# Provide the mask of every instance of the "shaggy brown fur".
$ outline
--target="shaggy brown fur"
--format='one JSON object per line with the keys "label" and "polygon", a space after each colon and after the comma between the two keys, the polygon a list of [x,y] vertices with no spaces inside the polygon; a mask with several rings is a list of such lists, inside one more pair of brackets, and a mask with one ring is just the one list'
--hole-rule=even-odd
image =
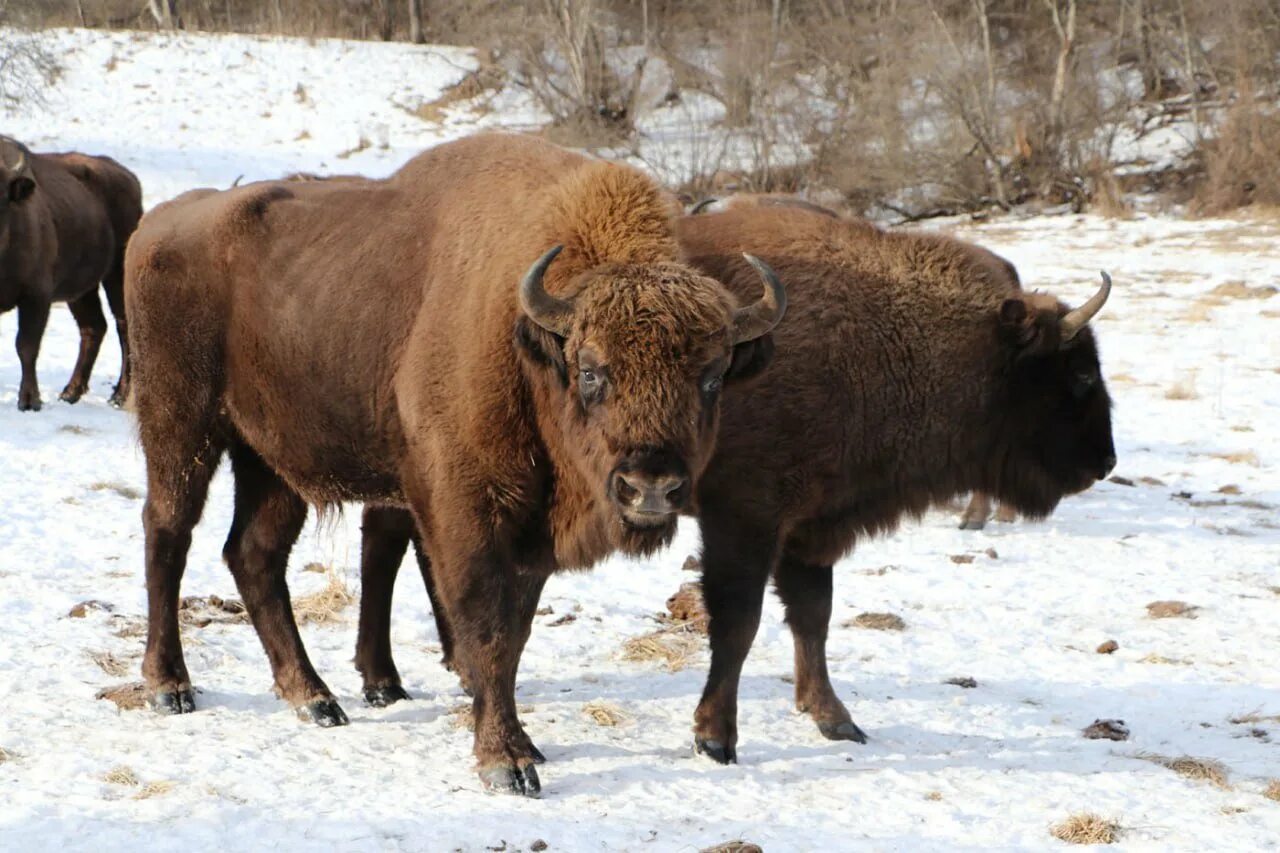
{"label": "shaggy brown fur", "polygon": [[123,292],[122,264],[125,247],[141,216],[141,188],[135,176],[112,159],[72,153],[38,155],[10,137],[0,138],[0,312],[18,308],[17,350],[23,372],[17,401],[19,410],[39,410],[41,404],[35,364],[52,302],[67,302],[81,332],[80,351],[71,377],[59,398],[73,404],[88,390],[91,371],[108,328],[97,291],[101,282],[116,323],[122,352],[122,372],[110,402],[122,406],[129,391],[129,362]]}
{"label": "shaggy brown fur", "polygon": [[[741,335],[735,299],[718,283],[683,265],[672,231],[673,204],[650,180],[634,170],[585,158],[528,137],[492,134],[443,145],[415,158],[387,181],[279,181],[187,194],[150,212],[128,249],[126,294],[133,326],[139,428],[149,472],[145,518],[150,618],[144,673],[160,710],[191,711],[192,695],[177,633],[177,589],[191,535],[219,457],[229,451],[236,480],[236,511],[224,554],[270,660],[280,695],[323,725],[347,721],[307,658],[290,611],[284,568],[307,507],[353,500],[410,510],[433,571],[438,602],[456,637],[460,669],[476,691],[475,752],[486,784],[533,794],[540,788],[531,764],[540,756],[518,721],[514,701],[515,671],[540,590],[552,570],[585,567],[615,549],[644,553],[668,541],[697,476],[710,458],[717,424],[719,382],[763,367],[770,339]],[[522,311],[516,293],[527,268],[555,244],[565,247],[542,278],[547,292],[571,303],[562,316]],[[660,512],[627,499],[662,487]]]}
{"label": "shaggy brown fur", "polygon": [[[736,760],[736,682],[755,634],[767,579],[773,576],[794,636],[796,702],[829,738],[865,740],[829,682],[825,649],[832,597],[832,565],[863,537],[888,532],[902,520],[968,491],[981,491],[1032,517],[1044,517],[1063,496],[1085,489],[1110,471],[1115,462],[1107,394],[1092,332],[1088,327],[1064,344],[1059,325],[1067,307],[1050,296],[1023,292],[1010,264],[987,251],[940,235],[884,232],[867,223],[795,207],[736,199],[724,213],[684,217],[678,227],[681,244],[695,266],[743,294],[750,289],[749,269],[737,258],[743,247],[757,248],[788,284],[789,319],[777,329],[778,356],[761,380],[725,400],[718,450],[698,485],[695,506],[703,536],[703,593],[710,620],[712,662],[709,680],[694,720],[697,747],[720,761]],[[371,599],[367,590],[361,607],[371,609],[370,623],[389,617],[390,600]],[[395,569],[389,562],[380,571],[366,564],[367,575]]]}

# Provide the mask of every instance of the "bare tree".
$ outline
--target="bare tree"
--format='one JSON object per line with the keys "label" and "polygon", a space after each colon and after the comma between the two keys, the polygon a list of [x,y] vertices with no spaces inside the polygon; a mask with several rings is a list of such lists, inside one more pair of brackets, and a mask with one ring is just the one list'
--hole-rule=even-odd
{"label": "bare tree", "polygon": [[425,43],[425,38],[422,15],[421,0],[408,0],[408,10],[410,33],[410,41],[415,44],[421,44]]}
{"label": "bare tree", "polygon": [[168,30],[179,29],[183,27],[182,20],[178,10],[178,0],[148,0],[148,7],[159,28]]}

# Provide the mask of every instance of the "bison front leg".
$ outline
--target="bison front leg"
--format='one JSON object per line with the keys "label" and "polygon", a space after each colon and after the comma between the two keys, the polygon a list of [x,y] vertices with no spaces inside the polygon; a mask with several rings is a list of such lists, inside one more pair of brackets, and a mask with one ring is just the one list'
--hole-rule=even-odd
{"label": "bison front leg", "polygon": [[454,559],[433,560],[435,587],[455,636],[455,662],[472,687],[475,725],[474,752],[480,777],[486,789],[538,797],[542,788],[534,765],[543,759],[519,722],[515,699],[515,684],[520,654],[527,634],[523,603],[536,598],[546,577],[524,573],[489,553]]}
{"label": "bison front leg", "polygon": [[295,622],[285,575],[289,554],[306,520],[306,503],[245,444],[235,444],[231,449],[235,486],[235,508],[231,530],[223,550],[224,559],[230,568],[249,615],[270,662],[278,694],[295,708],[299,717],[325,727],[345,725],[349,720],[310,662]]}
{"label": "bison front leg", "polygon": [[708,629],[711,649],[711,665],[704,691],[695,713],[695,751],[723,764],[736,763],[738,689],[741,670],[758,628],[764,593],[775,556],[776,544],[771,537],[764,537],[742,525],[723,523],[704,514],[702,521],[703,553],[702,591],[709,619]]}
{"label": "bison front leg", "polygon": [[831,685],[827,667],[826,644],[832,608],[833,583],[831,565],[812,565],[784,557],[775,573],[776,590],[786,609],[786,620],[793,634],[795,667],[795,696],[797,709],[810,715],[825,738],[835,740],[849,740],[865,744],[866,736],[856,724]]}
{"label": "bison front leg", "polygon": [[39,411],[42,405],[36,371],[36,364],[50,309],[49,303],[42,299],[31,299],[18,304],[18,331],[16,341],[16,348],[21,367],[21,377],[18,398],[18,411]]}

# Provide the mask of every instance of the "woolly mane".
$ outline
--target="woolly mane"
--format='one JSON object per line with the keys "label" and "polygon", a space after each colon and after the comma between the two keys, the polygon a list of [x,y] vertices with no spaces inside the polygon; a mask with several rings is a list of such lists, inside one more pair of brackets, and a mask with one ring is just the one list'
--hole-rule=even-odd
{"label": "woolly mane", "polygon": [[566,248],[548,273],[548,289],[558,289],[555,283],[568,282],[582,272],[608,264],[647,264],[681,259],[682,254],[673,229],[674,219],[681,213],[678,203],[647,176],[632,168],[594,160],[575,169],[550,190],[544,220],[547,245],[562,244]]}

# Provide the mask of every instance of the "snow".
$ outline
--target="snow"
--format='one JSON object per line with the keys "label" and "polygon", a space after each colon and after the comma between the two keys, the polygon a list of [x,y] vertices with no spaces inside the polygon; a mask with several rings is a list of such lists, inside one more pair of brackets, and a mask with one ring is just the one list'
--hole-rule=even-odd
{"label": "snow", "polygon": [[[1097,327],[1113,397],[1120,477],[1064,502],[1052,520],[957,531],[955,512],[940,512],[861,548],[838,566],[830,649],[833,683],[871,739],[867,746],[827,742],[790,704],[791,642],[772,597],[742,681],[740,766],[720,767],[690,754],[690,723],[706,667],[705,650],[682,672],[621,660],[622,643],[655,627],[653,616],[687,576],[679,568],[698,540],[687,523],[674,547],[650,560],[611,559],[590,573],[553,577],[523,662],[518,697],[529,733],[548,756],[540,802],[484,794],[471,768],[470,737],[451,712],[466,702],[453,677],[438,665],[439,645],[416,571],[404,567],[392,638],[413,701],[381,710],[363,707],[352,662],[356,608],[302,631],[313,660],[353,720],[349,727],[327,731],[302,723],[271,693],[269,668],[250,626],[234,624],[186,628],[186,657],[199,691],[197,714],[165,719],[93,699],[98,689],[136,678],[143,639],[116,634],[145,618],[140,517],[144,470],[130,417],[105,405],[120,364],[112,335],[103,349],[89,395],[75,407],[53,399],[72,369],[77,337],[66,308],[56,307],[39,361],[45,411],[17,413],[18,361],[7,344],[0,352],[0,646],[0,835],[5,849],[323,849],[378,850],[548,848],[689,850],[740,837],[772,850],[1034,848],[1056,845],[1048,826],[1080,810],[1117,819],[1131,848],[1262,850],[1280,839],[1280,806],[1260,793],[1280,771],[1280,722],[1231,723],[1242,714],[1280,715],[1280,334],[1280,298],[1204,297],[1219,285],[1280,286],[1276,222],[1061,216],[945,226],[1014,260],[1027,284],[1082,301],[1107,268],[1117,288]],[[386,173],[420,148],[482,126],[535,122],[516,92],[497,114],[454,109],[441,126],[396,107],[430,100],[475,64],[467,49],[184,35],[167,37],[63,31],[49,35],[67,69],[48,110],[5,116],[6,131],[36,146],[113,153],[142,176],[149,205],[187,188],[302,169]],[[358,507],[303,532],[289,571],[294,595],[317,591],[326,579],[301,567],[319,561],[358,588]],[[231,513],[230,480],[217,477],[192,549],[183,594],[235,596],[219,554]],[[1229,769],[1229,789],[1185,779],[1139,754],[1212,758]],[[1125,743],[1084,740],[1079,731],[1097,718],[1122,718],[1133,732]],[[901,614],[907,630],[881,633],[843,626],[863,610]],[[1169,598],[1197,605],[1196,619],[1148,619],[1145,604]],[[602,728],[582,712],[591,700],[617,706],[627,719]],[[107,651],[128,668],[109,676],[89,656]],[[71,619],[69,609],[90,598],[114,608]],[[110,784],[103,776],[125,766],[141,785]],[[0,337],[12,341],[17,316],[0,315]],[[942,683],[963,675],[978,681],[972,690]],[[1093,651],[1107,638],[1120,644],[1112,656]],[[373,146],[342,159],[363,135]]]}

